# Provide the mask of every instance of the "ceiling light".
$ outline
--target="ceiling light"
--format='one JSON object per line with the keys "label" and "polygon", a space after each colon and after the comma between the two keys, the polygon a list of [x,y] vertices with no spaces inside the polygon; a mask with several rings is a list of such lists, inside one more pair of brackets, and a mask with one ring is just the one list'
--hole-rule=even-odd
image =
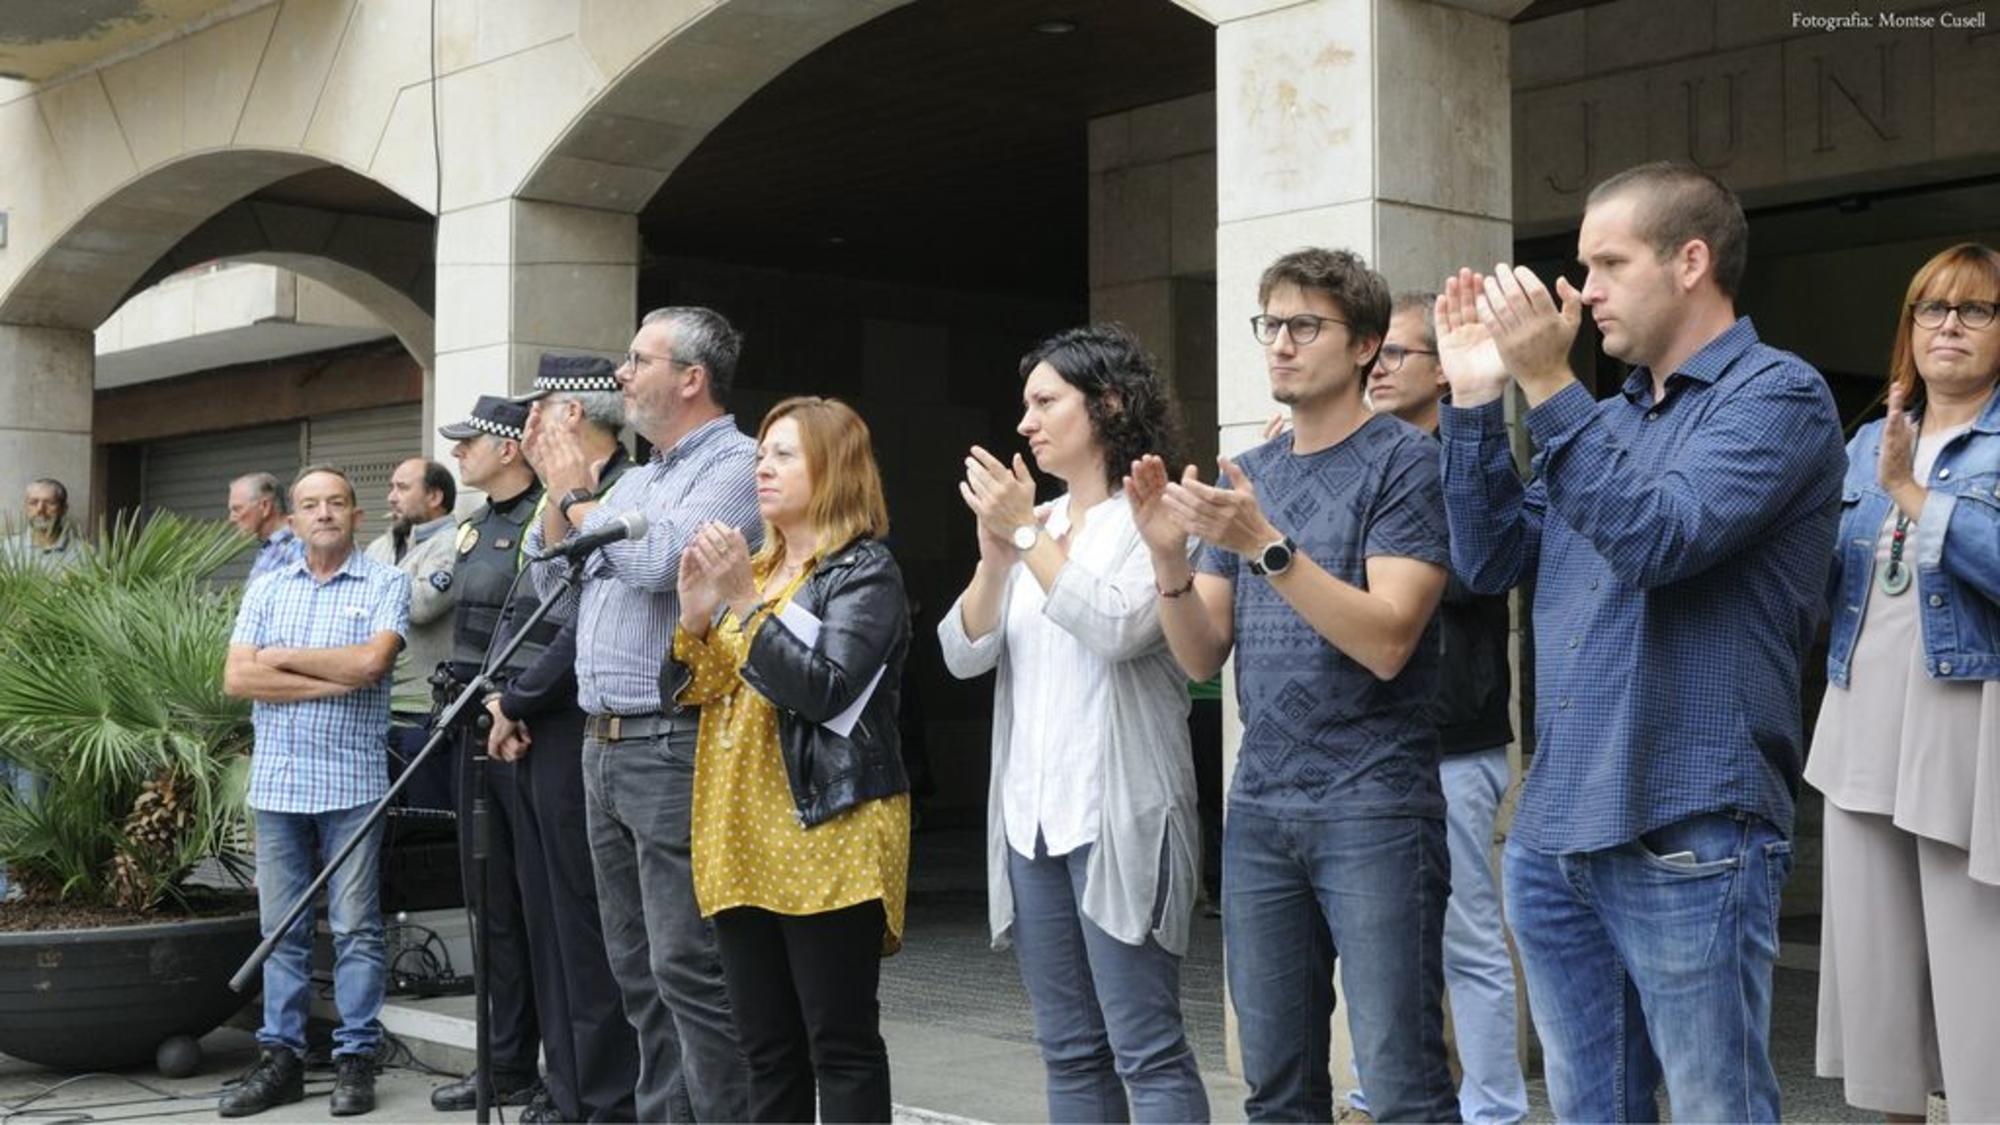
{"label": "ceiling light", "polygon": [[1051,19],[1039,22],[1034,25],[1034,29],[1041,33],[1052,35],[1059,35],[1066,34],[1076,31],[1078,26],[1075,22],[1064,19]]}

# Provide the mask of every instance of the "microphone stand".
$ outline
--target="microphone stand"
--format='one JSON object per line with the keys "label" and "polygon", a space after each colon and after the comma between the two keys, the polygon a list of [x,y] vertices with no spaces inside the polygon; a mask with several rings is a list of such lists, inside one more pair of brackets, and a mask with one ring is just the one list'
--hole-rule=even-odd
{"label": "microphone stand", "polygon": [[[290,932],[314,903],[335,872],[349,859],[369,832],[386,817],[389,806],[451,732],[462,711],[493,687],[492,672],[505,666],[530,633],[562,598],[581,584],[582,558],[570,558],[568,568],[558,571],[558,583],[497,654],[490,654],[482,669],[441,714],[427,742],[368,815],[359,831],[352,834],[230,979],[229,988],[243,994],[284,935]],[[475,994],[476,1121],[482,1125],[489,1121],[493,1097],[491,1074],[487,943],[491,919],[484,903],[486,868],[490,842],[485,773],[486,756],[483,746],[475,748],[473,757],[472,844],[474,875],[468,890],[476,920],[474,971]]]}

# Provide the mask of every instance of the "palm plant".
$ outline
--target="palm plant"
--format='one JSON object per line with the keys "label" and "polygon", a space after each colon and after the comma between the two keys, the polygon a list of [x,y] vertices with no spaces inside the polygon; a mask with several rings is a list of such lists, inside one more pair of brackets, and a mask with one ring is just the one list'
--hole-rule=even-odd
{"label": "palm plant", "polygon": [[206,580],[250,542],[232,527],[160,514],[148,520],[120,518],[76,567],[60,574],[0,553],[0,760],[28,768],[40,779],[39,795],[26,799],[0,786],[0,862],[31,898],[144,912],[184,899],[187,876],[210,858],[239,873],[244,869],[251,732],[248,705],[223,694],[221,673],[239,593]]}

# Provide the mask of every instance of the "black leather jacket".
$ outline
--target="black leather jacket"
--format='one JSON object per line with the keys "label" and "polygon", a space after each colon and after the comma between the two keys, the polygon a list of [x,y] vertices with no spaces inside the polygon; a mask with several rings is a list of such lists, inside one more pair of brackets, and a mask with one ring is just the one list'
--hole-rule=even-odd
{"label": "black leather jacket", "polygon": [[[793,604],[821,619],[822,629],[815,645],[808,647],[787,629],[769,620],[757,631],[741,674],[746,683],[773,704],[779,715],[779,735],[786,771],[801,823],[810,829],[861,803],[908,791],[910,785],[901,757],[898,720],[903,672],[911,634],[906,596],[900,570],[888,549],[876,540],[861,537],[822,561],[793,597]],[[880,667],[886,670],[848,738],[820,725],[849,708]],[[662,699],[676,700],[692,673],[669,655],[662,679]]]}

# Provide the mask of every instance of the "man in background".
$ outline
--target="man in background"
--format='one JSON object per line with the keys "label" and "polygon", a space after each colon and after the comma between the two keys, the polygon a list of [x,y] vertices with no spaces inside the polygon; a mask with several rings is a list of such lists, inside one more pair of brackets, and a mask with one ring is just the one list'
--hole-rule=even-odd
{"label": "man in background", "polygon": [[228,518],[237,528],[258,541],[259,546],[245,584],[297,560],[304,551],[301,542],[290,527],[280,482],[270,472],[253,472],[237,478],[230,484],[227,503]]}

